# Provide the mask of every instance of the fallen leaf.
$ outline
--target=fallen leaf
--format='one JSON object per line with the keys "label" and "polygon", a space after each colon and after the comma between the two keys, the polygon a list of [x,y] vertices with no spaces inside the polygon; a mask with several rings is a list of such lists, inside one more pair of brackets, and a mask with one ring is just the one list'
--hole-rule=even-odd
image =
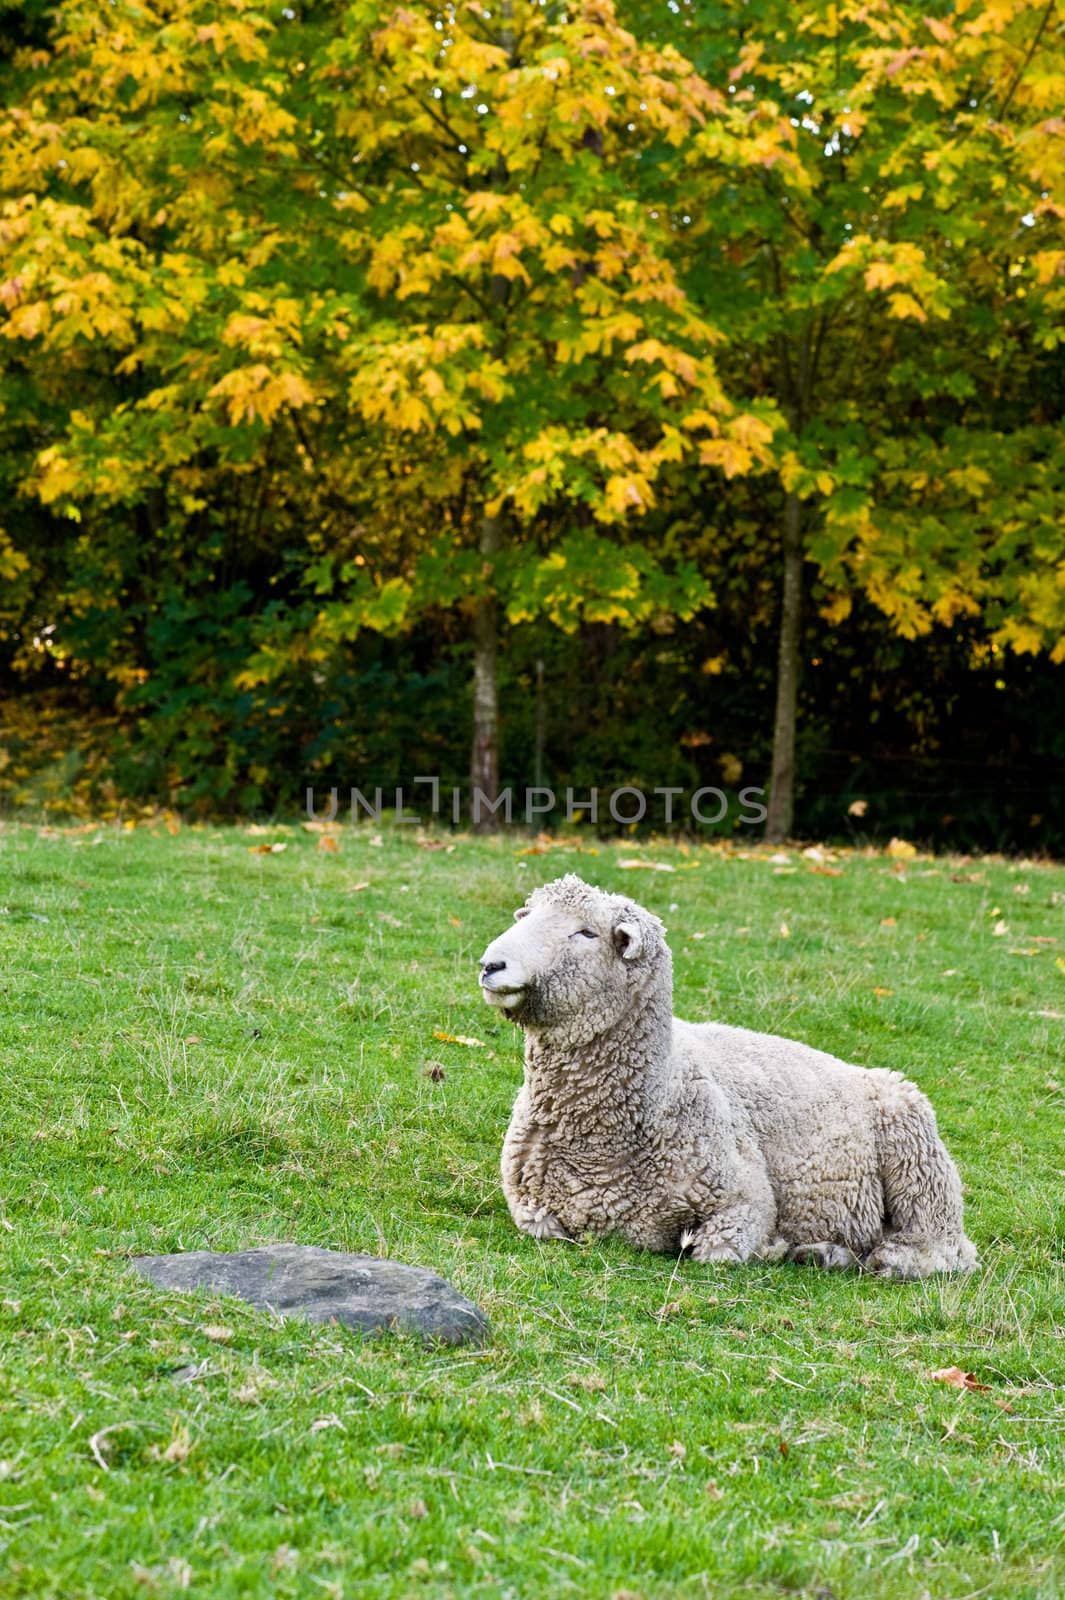
{"label": "fallen leaf", "polygon": [[828,866],[822,866],[818,865],[811,869],[813,874],[837,877],[841,877],[845,875],[841,869]]}
{"label": "fallen leaf", "polygon": [[676,870],[675,866],[666,863],[645,861],[633,858],[628,858],[617,862],[618,867],[624,870],[635,870],[640,869],[671,873]]}
{"label": "fallen leaf", "polygon": [[367,881],[361,881],[351,886],[350,886],[346,892],[354,894],[368,889],[371,884]]}
{"label": "fallen leaf", "polygon": [[316,850],[323,852],[330,853],[339,853],[339,844],[338,840],[334,835],[324,834],[318,837]]}
{"label": "fallen leaf", "polygon": [[204,1336],[212,1342],[223,1344],[229,1343],[233,1337],[233,1329],[225,1325],[205,1325],[200,1330]]}
{"label": "fallen leaf", "polygon": [[1065,1019],[1065,1013],[1050,1009],[1042,1009],[1033,1014],[1047,1019],[1060,1020]]}
{"label": "fallen leaf", "polygon": [[685,1445],[678,1440],[674,1440],[668,1448],[668,1453],[672,1458],[680,1460],[685,1459],[687,1452]]}
{"label": "fallen leaf", "polygon": [[779,932],[781,938],[790,938],[790,930],[788,924],[785,922],[780,924]]}
{"label": "fallen leaf", "polygon": [[190,1045],[195,1045],[202,1042],[201,1036],[195,1035],[185,1036],[184,1043]]}
{"label": "fallen leaf", "polygon": [[283,852],[287,847],[287,842],[273,842],[247,847],[249,852],[264,855],[268,855]]}
{"label": "fallen leaf", "polygon": [[462,924],[461,920],[453,914],[449,914],[448,917],[449,923],[456,928],[461,928]]}
{"label": "fallen leaf", "polygon": [[1012,955],[1029,957],[1038,956],[1041,952],[1038,947],[1011,947],[1008,952]]}
{"label": "fallen leaf", "polygon": [[1009,930],[1008,925],[1004,920],[1000,919],[994,925],[991,931],[993,937],[1001,937],[1008,933]]}
{"label": "fallen leaf", "polygon": [[916,857],[918,852],[915,846],[910,842],[898,837],[894,837],[889,842],[886,848],[886,854],[893,859],[902,860],[910,860]]}
{"label": "fallen leaf", "polygon": [[337,833],[341,832],[341,826],[338,822],[331,820],[327,821],[311,819],[303,822],[302,827],[304,831],[317,834]]}
{"label": "fallen leaf", "polygon": [[485,1042],[471,1036],[453,1035],[441,1030],[433,1029],[434,1037],[446,1042],[457,1043],[468,1047],[485,1048]]}
{"label": "fallen leaf", "polygon": [[897,925],[897,921],[895,917],[882,918],[880,924],[881,927],[894,927]]}
{"label": "fallen leaf", "polygon": [[876,986],[873,990],[874,995],[878,998],[883,998],[893,996],[895,992],[894,989]]}
{"label": "fallen leaf", "polygon": [[864,799],[857,799],[850,804],[847,809],[847,814],[853,816],[861,818],[866,815],[868,808],[868,801]]}
{"label": "fallen leaf", "polygon": [[952,1366],[929,1373],[930,1379],[964,1390],[983,1392],[989,1392],[990,1386],[977,1380],[974,1374],[966,1372],[956,1366]]}

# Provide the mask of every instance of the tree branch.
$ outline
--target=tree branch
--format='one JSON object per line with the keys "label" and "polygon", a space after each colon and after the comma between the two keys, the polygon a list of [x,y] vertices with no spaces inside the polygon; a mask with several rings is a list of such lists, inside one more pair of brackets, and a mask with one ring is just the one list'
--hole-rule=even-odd
{"label": "tree branch", "polygon": [[1024,74],[1028,67],[1037,48],[1055,7],[1056,0],[1048,0],[1037,29],[1029,47],[1011,82],[1001,103],[995,121],[1001,121]]}

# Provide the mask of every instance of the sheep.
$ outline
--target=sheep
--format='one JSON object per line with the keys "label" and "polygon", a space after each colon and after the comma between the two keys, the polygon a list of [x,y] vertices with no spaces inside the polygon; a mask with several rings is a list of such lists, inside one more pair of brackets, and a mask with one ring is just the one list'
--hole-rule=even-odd
{"label": "sheep", "polygon": [[897,1071],[852,1065],[797,1041],[717,1023],[692,1024],[672,1017],[672,960],[661,921],[639,905],[568,875],[531,892],[513,927],[489,944],[479,964],[483,999],[525,1030],[524,1082],[516,1098],[500,1161],[504,1194],[516,1226],[538,1240],[572,1240],[583,1234],[617,1233],[636,1248],[675,1253],[689,1248],[696,1262],[733,1264],[787,1258],[833,1269],[856,1267],[889,1278],[916,1280],[937,1272],[973,1270],[977,1252],[964,1234],[961,1183],[927,1098]]}

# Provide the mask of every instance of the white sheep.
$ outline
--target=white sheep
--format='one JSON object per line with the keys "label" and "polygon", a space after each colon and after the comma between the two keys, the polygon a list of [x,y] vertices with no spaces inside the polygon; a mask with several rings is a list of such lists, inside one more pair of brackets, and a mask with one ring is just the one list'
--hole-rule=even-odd
{"label": "white sheep", "polygon": [[695,1261],[732,1263],[789,1257],[831,1268],[858,1266],[887,1277],[909,1279],[976,1266],[976,1250],[964,1234],[961,1185],[926,1096],[897,1072],[853,1066],[801,1043],[722,1024],[691,1024],[672,1017],[672,965],[661,922],[642,907],[569,875],[532,892],[513,927],[489,945],[480,962],[483,998],[525,1029],[525,1070],[502,1152],[503,1189],[515,1224],[539,1240],[616,1232],[637,1247],[673,1253],[690,1245]]}

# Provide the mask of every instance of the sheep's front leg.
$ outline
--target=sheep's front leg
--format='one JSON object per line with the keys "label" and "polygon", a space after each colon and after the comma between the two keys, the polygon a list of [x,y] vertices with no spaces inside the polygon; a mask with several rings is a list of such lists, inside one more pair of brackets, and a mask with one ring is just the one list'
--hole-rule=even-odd
{"label": "sheep's front leg", "polygon": [[786,1254],[787,1246],[778,1233],[776,1203],[763,1156],[748,1134],[732,1135],[732,1149],[728,1149],[730,1128],[718,1131],[712,1128],[713,1140],[707,1139],[708,1158],[702,1183],[689,1197],[696,1221],[686,1230],[681,1243],[690,1246],[693,1260],[700,1263],[742,1264],[753,1259],[778,1260]]}
{"label": "sheep's front leg", "polygon": [[554,1240],[573,1242],[573,1237],[548,1209],[520,1196],[507,1196],[508,1204],[512,1218],[519,1229],[540,1241]]}
{"label": "sheep's front leg", "polygon": [[724,1263],[738,1265],[753,1260],[779,1260],[787,1253],[785,1240],[774,1236],[766,1227],[766,1219],[760,1208],[741,1203],[720,1212],[683,1233],[681,1241],[683,1247],[691,1246],[692,1260],[702,1264]]}

